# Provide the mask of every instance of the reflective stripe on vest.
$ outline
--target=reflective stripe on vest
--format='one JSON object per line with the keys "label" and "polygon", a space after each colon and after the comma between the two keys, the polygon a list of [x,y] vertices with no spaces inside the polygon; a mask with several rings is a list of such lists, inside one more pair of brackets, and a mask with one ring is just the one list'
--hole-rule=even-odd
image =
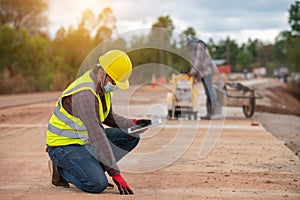
{"label": "reflective stripe on vest", "polygon": [[71,93],[73,91],[75,91],[81,88],[85,88],[83,87],[89,88],[93,88],[91,89],[95,90],[94,85],[94,83],[90,82],[84,82],[86,83],[81,83],[77,85],[73,88],[69,89],[68,91],[64,91],[63,94],[63,95],[67,95]]}
{"label": "reflective stripe on vest", "polygon": [[61,106],[59,103],[58,106],[57,105],[54,111],[54,115],[59,119],[62,121],[71,128],[75,130],[81,131],[85,131],[86,129],[86,128],[83,124],[83,126],[70,119],[65,115],[61,112],[60,113]]}
{"label": "reflective stripe on vest", "polygon": [[88,140],[88,135],[77,133],[79,132],[74,132],[66,130],[62,130],[50,124],[48,126],[48,130],[52,132],[53,133],[57,134],[58,136],[69,137],[67,138],[78,139],[82,139],[80,140],[84,141]]}
{"label": "reflective stripe on vest", "polygon": [[58,146],[72,144],[80,144],[82,145],[88,142],[88,133],[86,128],[83,123],[80,119],[75,117],[70,114],[63,108],[62,103],[62,99],[67,96],[73,95],[81,91],[88,90],[92,92],[99,101],[99,116],[102,123],[108,115],[110,111],[111,103],[111,93],[104,93],[105,97],[105,102],[107,106],[107,110],[104,112],[102,108],[102,103],[99,94],[96,93],[95,89],[95,85],[90,75],[91,70],[89,70],[80,77],[73,82],[68,87],[62,94],[57,103],[53,114],[51,118],[48,126],[47,137],[47,144],[50,146]]}

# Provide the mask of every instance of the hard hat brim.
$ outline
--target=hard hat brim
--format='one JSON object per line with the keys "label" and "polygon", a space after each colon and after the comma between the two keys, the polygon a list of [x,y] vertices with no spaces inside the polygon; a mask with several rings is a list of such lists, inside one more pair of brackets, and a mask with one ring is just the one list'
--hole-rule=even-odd
{"label": "hard hat brim", "polygon": [[127,80],[124,82],[117,82],[116,84],[118,88],[125,90],[129,88],[129,81]]}

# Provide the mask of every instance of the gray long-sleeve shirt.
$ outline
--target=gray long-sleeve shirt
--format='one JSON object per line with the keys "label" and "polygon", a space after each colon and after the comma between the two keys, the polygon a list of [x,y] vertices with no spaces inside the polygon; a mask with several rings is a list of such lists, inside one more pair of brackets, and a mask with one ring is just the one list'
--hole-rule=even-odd
{"label": "gray long-sleeve shirt", "polygon": [[192,61],[192,66],[190,72],[188,73],[194,76],[194,77],[198,77],[199,75],[202,77],[208,76],[212,75],[216,73],[216,67],[212,60],[208,50],[205,43],[201,41],[197,41],[195,46],[193,50],[194,52],[193,58]]}

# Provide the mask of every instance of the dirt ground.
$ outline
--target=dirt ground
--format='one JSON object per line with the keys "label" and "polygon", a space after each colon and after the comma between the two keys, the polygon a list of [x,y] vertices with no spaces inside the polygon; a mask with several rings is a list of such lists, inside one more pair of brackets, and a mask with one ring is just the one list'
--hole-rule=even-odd
{"label": "dirt ground", "polygon": [[258,99],[257,102],[256,111],[261,112],[265,112],[269,113],[280,114],[300,116],[300,89],[299,89],[288,84],[278,82],[274,80],[270,79],[268,79],[268,81],[263,84],[253,85],[252,88],[259,93],[263,95],[264,99]]}
{"label": "dirt ground", "polygon": [[[240,108],[228,108],[226,119],[213,121],[205,120],[164,120],[164,125],[145,132],[138,147],[127,157],[120,164],[124,176],[134,191],[136,195],[120,197],[116,189],[106,191],[102,194],[88,194],[80,191],[73,186],[67,189],[63,188],[52,188],[49,184],[49,173],[47,167],[48,156],[45,151],[45,134],[47,125],[56,100],[52,101],[5,108],[0,109],[0,168],[1,172],[0,183],[0,199],[118,199],[277,199],[300,199],[300,162],[298,157],[283,144],[289,139],[299,141],[299,135],[285,137],[292,132],[299,133],[299,127],[294,124],[299,124],[299,117],[284,115],[276,115],[260,112],[255,113],[254,119],[246,119]],[[128,91],[117,91],[113,98],[114,108],[118,113],[133,117],[143,117],[148,116],[156,118],[164,115],[167,90],[161,87],[151,88],[142,87],[138,89],[134,88]],[[274,136],[265,130],[269,126],[278,134]],[[269,100],[265,98],[257,105],[265,105]],[[259,126],[252,126],[253,121],[260,121]],[[286,128],[282,128],[280,124],[285,124]],[[54,93],[51,97],[60,94]],[[281,133],[277,130],[286,130]]]}
{"label": "dirt ground", "polygon": [[263,126],[289,148],[300,158],[300,100],[299,98],[300,92],[299,88],[292,87],[291,85],[278,82],[278,81],[270,79],[266,83],[262,84],[253,85],[252,88],[259,93],[263,95],[264,99],[257,99],[256,112],[254,119],[260,121]]}

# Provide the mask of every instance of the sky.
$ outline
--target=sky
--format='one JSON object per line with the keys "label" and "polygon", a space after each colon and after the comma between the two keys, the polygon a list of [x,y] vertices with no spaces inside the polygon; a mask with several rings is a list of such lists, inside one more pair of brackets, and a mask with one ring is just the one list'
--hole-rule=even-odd
{"label": "sky", "polygon": [[193,27],[196,31],[197,37],[207,42],[211,37],[216,43],[229,37],[239,43],[244,43],[251,39],[259,39],[266,43],[274,43],[276,37],[281,31],[290,30],[288,22],[289,10],[290,6],[296,0],[49,0],[49,6],[48,15],[49,23],[49,34],[53,37],[58,29],[63,26],[66,28],[70,25],[77,26],[81,18],[82,12],[89,8],[92,9],[96,17],[106,7],[110,7],[117,19],[117,29],[120,34],[138,29],[149,28],[157,21],[158,17],[169,15],[175,27],[175,31],[180,33],[189,27]]}

